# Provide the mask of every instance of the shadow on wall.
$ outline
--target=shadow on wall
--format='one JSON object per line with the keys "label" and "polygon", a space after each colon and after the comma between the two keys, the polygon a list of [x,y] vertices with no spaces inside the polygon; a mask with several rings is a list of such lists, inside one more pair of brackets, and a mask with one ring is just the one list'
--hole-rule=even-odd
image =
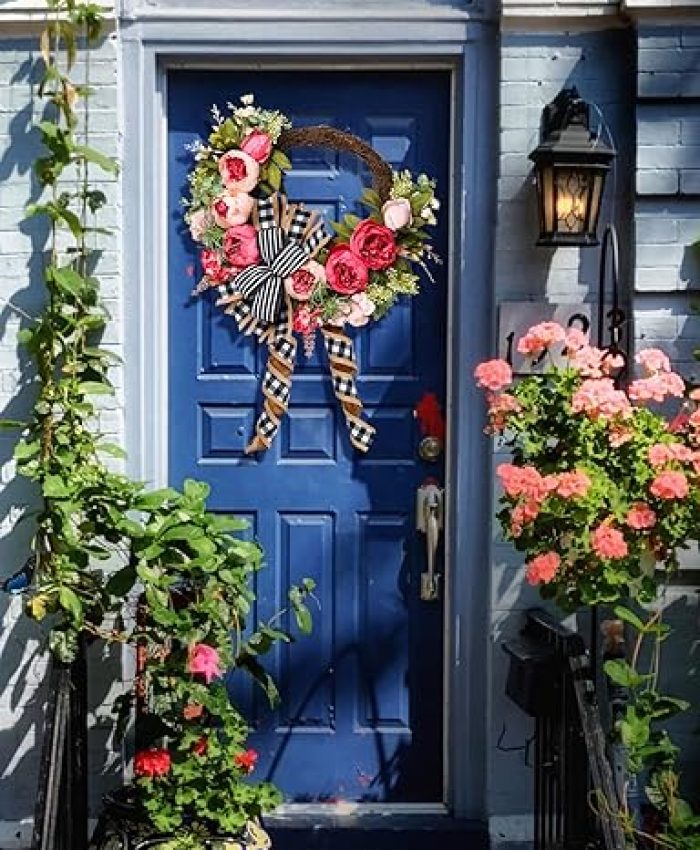
{"label": "shadow on wall", "polygon": [[[37,75],[31,43],[5,40],[1,50],[11,56],[26,56],[18,65],[5,65],[10,71],[4,89],[10,92],[10,103],[25,101],[0,130],[9,136],[9,146],[0,152],[0,204],[8,220],[1,238],[4,287],[0,299],[0,418],[26,421],[35,397],[35,374],[25,349],[16,342],[17,332],[29,326],[41,310],[45,297],[41,276],[50,228],[42,218],[22,219],[25,205],[38,200],[42,191],[32,172],[32,164],[41,151],[39,136],[33,127],[45,105],[36,99]],[[44,629],[24,615],[24,598],[0,593],[0,822],[18,822],[32,817],[37,788],[48,669]],[[29,556],[35,518],[40,507],[39,493],[32,483],[14,474],[13,450],[18,434],[10,430],[0,432],[0,584],[21,567]],[[103,752],[92,758],[93,770],[98,773],[107,762],[106,741]],[[91,707],[104,702],[104,693],[90,693]]]}

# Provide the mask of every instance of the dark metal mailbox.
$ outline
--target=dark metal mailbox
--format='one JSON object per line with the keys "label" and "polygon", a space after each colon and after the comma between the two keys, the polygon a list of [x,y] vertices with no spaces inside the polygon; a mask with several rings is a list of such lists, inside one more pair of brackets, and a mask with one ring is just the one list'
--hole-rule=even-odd
{"label": "dark metal mailbox", "polygon": [[527,714],[532,717],[542,716],[556,710],[556,700],[552,699],[552,689],[557,680],[556,673],[558,666],[554,647],[546,643],[533,638],[525,637],[515,640],[507,641],[502,644],[504,651],[510,656],[510,663],[506,686],[506,694],[512,700]]}

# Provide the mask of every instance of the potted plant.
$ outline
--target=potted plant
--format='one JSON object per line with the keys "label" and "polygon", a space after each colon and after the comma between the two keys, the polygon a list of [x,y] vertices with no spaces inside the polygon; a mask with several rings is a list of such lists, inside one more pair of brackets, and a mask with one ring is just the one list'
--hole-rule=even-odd
{"label": "potted plant", "polygon": [[[533,371],[515,381],[510,364],[500,359],[480,363],[474,373],[478,385],[485,390],[488,407],[488,433],[499,436],[512,455],[512,461],[498,465],[497,473],[502,489],[498,518],[504,535],[526,559],[526,580],[567,612],[585,605],[608,604],[636,635],[631,657],[607,660],[605,670],[612,682],[629,689],[629,703],[617,721],[615,731],[627,753],[628,769],[644,778],[647,799],[655,811],[654,840],[666,847],[699,847],[700,820],[679,794],[677,751],[662,723],[689,704],[657,690],[660,647],[670,628],[663,621],[663,588],[679,567],[679,552],[700,535],[700,410],[695,410],[700,391],[687,389],[684,380],[672,370],[668,357],[658,349],[641,350],[635,359],[642,373],[624,389],[615,378],[626,364],[618,352],[596,348],[580,330],[547,322],[531,327],[517,343],[518,352],[533,359]],[[632,839],[639,838],[646,828],[622,803],[622,818]],[[641,652],[645,640],[653,644],[651,653]],[[670,419],[662,411],[675,407]]]}

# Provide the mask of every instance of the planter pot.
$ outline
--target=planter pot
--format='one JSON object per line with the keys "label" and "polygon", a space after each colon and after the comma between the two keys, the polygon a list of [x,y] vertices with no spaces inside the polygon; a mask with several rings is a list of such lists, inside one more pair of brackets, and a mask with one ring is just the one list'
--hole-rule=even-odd
{"label": "planter pot", "polygon": [[[90,850],[159,850],[168,846],[175,836],[166,834],[154,834],[145,813],[138,804],[132,788],[127,787],[108,794],[103,798],[104,808],[90,845]],[[270,843],[265,833],[259,828],[255,827],[252,833],[248,829],[244,835],[232,836],[213,834],[205,840],[207,850],[269,850]]]}

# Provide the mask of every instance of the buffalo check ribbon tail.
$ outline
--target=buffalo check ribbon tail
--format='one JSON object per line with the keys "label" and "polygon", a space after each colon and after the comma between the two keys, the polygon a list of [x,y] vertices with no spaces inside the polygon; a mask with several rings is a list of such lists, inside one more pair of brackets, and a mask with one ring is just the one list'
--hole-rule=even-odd
{"label": "buffalo check ribbon tail", "polygon": [[364,453],[372,447],[376,428],[361,418],[363,406],[357,390],[355,379],[358,368],[351,339],[339,330],[325,327],[321,329],[329,361],[333,390],[341,406],[349,432],[350,441],[356,449]]}

